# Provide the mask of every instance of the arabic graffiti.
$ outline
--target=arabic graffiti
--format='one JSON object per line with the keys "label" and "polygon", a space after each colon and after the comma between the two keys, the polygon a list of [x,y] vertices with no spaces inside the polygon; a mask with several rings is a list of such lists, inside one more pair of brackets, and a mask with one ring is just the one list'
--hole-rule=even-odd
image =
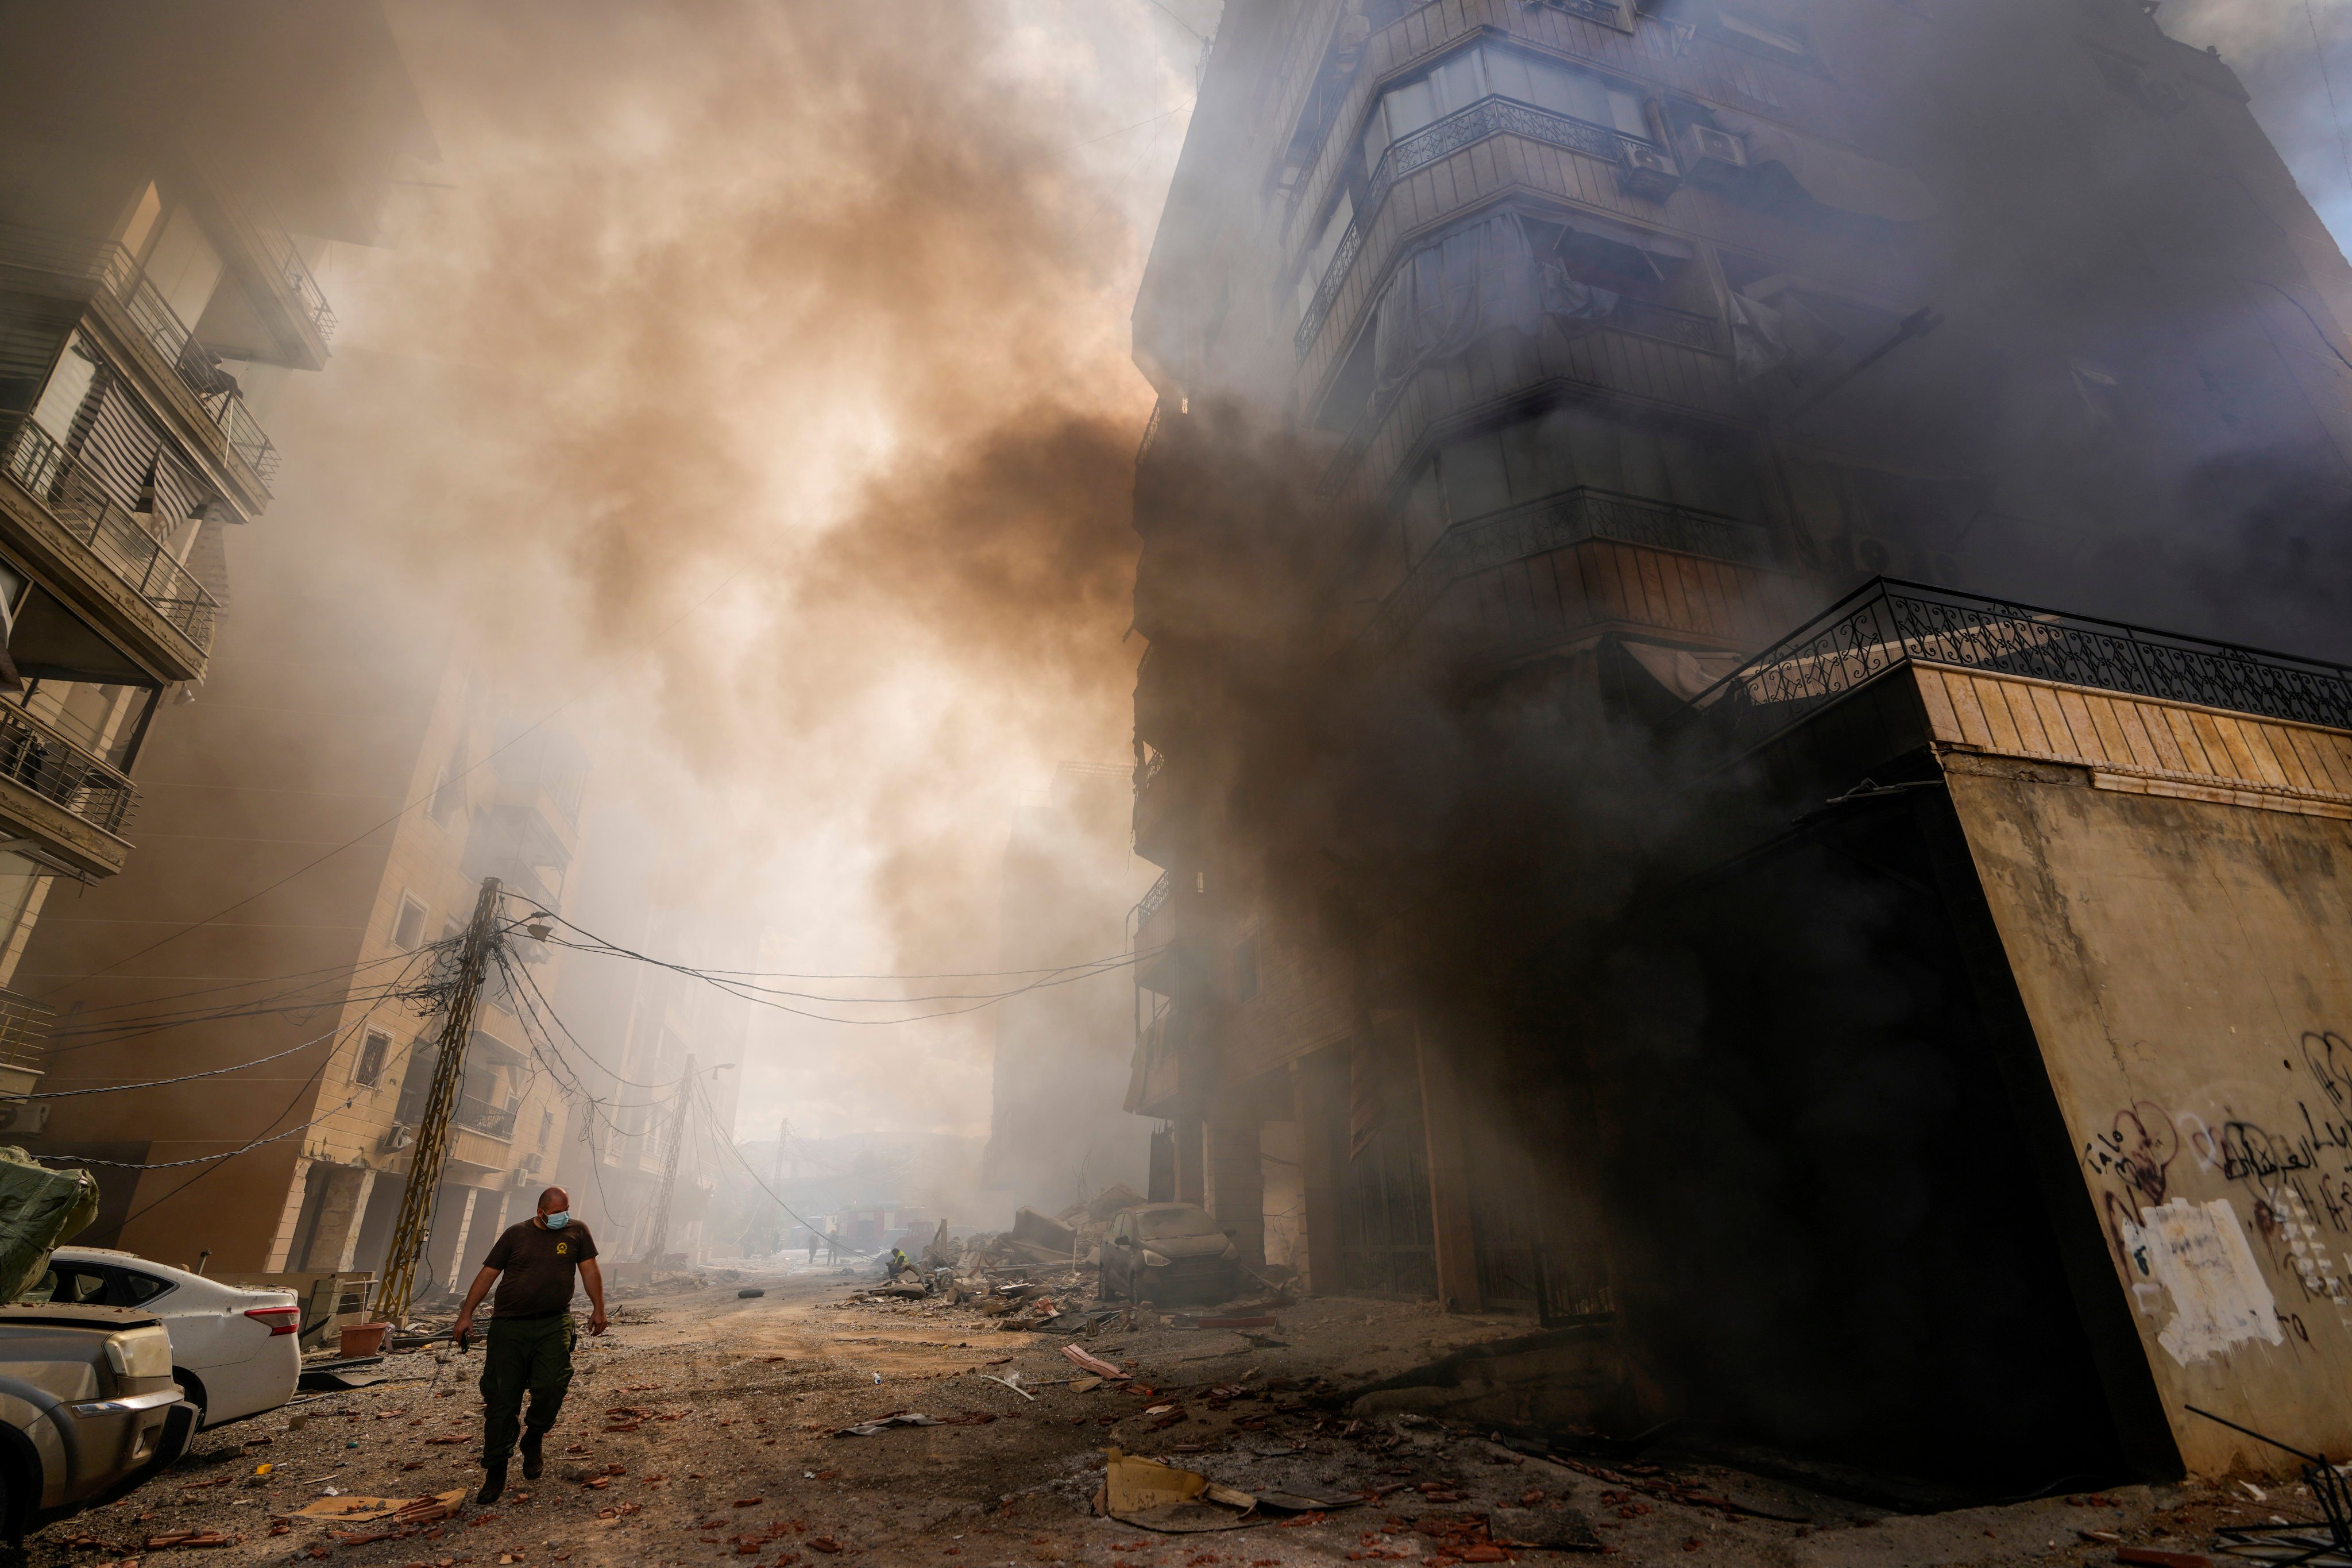
{"label": "arabic graffiti", "polygon": [[[2108,1129],[2085,1141],[2080,1155],[2099,1200],[2102,1222],[2124,1281],[2145,1304],[2152,1268],[2142,1227],[2145,1211],[2163,1207],[2178,1184],[2176,1163],[2185,1148],[2197,1169],[2241,1188],[2272,1271],[2294,1284],[2306,1301],[2327,1301],[2352,1328],[2352,1253],[2330,1250],[2331,1237],[2352,1237],[2352,1044],[2333,1029],[2304,1033],[2298,1044],[2304,1072],[2315,1093],[2296,1097],[2278,1126],[2266,1125],[2223,1107],[2225,1118],[2211,1123],[2195,1112],[2174,1112],[2154,1100],[2137,1100],[2116,1113]],[[2308,1333],[2300,1317],[2280,1314],[2307,1343]]]}

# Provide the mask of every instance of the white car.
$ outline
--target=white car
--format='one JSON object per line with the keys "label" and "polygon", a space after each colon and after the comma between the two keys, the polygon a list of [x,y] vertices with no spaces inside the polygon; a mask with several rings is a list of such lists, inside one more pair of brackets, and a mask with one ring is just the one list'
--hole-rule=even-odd
{"label": "white car", "polygon": [[47,1272],[17,1300],[28,1302],[67,1302],[132,1308],[161,1320],[171,1339],[173,1377],[201,1414],[199,1426],[210,1427],[277,1409],[293,1397],[299,1374],[299,1307],[294,1291],[233,1287],[121,1250],[68,1247],[54,1250]]}

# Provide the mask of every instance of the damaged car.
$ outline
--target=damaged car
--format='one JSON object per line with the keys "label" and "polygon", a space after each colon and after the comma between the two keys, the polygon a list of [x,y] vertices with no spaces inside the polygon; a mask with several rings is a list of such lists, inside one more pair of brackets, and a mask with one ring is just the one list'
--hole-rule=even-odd
{"label": "damaged car", "polygon": [[1102,1300],[1163,1302],[1182,1299],[1213,1301],[1228,1300],[1237,1293],[1241,1278],[1241,1255],[1230,1233],[1199,1205],[1182,1203],[1157,1203],[1128,1207],[1114,1215],[1099,1259],[1099,1289]]}
{"label": "damaged car", "polygon": [[0,1307],[0,1535],[17,1542],[27,1531],[111,1500],[130,1491],[185,1451],[199,1418],[173,1377],[171,1338],[156,1316],[131,1309],[87,1304],[19,1302]]}

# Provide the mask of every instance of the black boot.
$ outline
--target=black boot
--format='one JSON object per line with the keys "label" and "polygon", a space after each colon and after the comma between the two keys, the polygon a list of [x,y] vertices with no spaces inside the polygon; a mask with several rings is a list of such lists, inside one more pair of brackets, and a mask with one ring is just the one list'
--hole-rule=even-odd
{"label": "black boot", "polygon": [[538,1479],[543,1472],[542,1434],[526,1431],[520,1441],[523,1477],[527,1479]]}
{"label": "black boot", "polygon": [[507,1477],[507,1463],[502,1459],[498,1462],[487,1465],[484,1481],[475,1500],[478,1504],[488,1504],[497,1500],[505,1488]]}

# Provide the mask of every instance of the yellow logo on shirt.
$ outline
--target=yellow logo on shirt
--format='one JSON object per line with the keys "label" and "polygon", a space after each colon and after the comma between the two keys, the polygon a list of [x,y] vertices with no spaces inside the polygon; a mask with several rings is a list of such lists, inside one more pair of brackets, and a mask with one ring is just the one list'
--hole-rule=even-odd
{"label": "yellow logo on shirt", "polygon": [[568,1255],[568,1243],[559,1242],[554,1249],[555,1253],[560,1256]]}

